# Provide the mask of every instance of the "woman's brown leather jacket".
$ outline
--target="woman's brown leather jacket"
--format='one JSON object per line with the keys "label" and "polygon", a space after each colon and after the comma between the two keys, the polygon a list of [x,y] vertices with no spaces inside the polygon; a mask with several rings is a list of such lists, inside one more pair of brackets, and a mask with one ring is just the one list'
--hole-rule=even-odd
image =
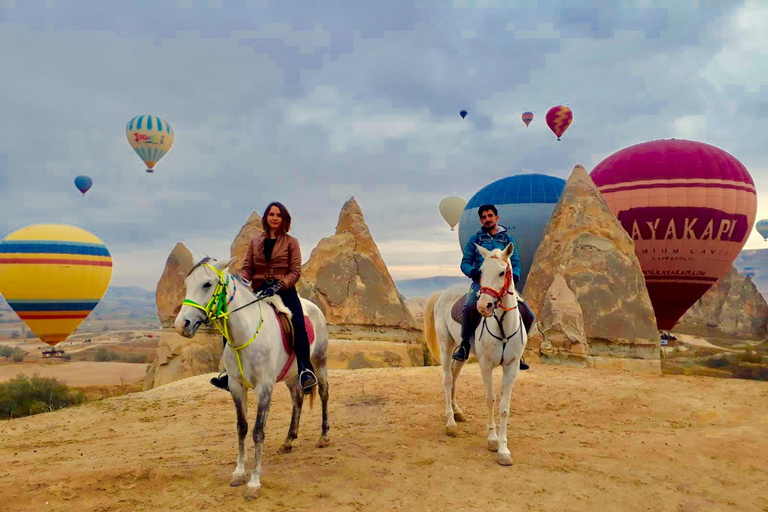
{"label": "woman's brown leather jacket", "polygon": [[299,243],[297,239],[285,233],[280,233],[277,238],[268,263],[264,255],[264,242],[267,236],[263,234],[253,239],[250,243],[241,268],[242,277],[250,281],[252,289],[256,290],[265,283],[272,285],[281,282],[284,289],[294,287],[299,280],[301,269],[301,256]]}

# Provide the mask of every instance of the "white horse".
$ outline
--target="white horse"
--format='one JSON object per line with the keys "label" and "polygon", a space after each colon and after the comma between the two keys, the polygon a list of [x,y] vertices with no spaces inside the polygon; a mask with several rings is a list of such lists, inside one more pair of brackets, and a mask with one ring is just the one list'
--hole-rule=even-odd
{"label": "white horse", "polygon": [[[481,268],[481,286],[477,308],[484,318],[476,330],[472,352],[477,355],[486,392],[488,438],[487,445],[489,450],[497,452],[498,464],[511,466],[512,460],[507,444],[507,427],[512,389],[519,371],[519,362],[527,342],[527,336],[518,307],[517,293],[512,284],[512,272],[509,258],[515,248],[511,242],[504,250],[496,249],[489,251],[480,246],[476,245],[484,259]],[[432,294],[425,308],[424,321],[424,331],[427,345],[433,357],[441,360],[446,401],[446,433],[454,437],[457,432],[456,421],[466,421],[456,399],[456,381],[464,363],[452,359],[452,352],[461,339],[461,324],[451,318],[451,309],[456,300],[466,293],[466,285],[456,285],[445,291]],[[495,397],[492,379],[493,368],[500,365],[503,369],[502,394],[499,409],[500,430],[497,436],[494,414]]]}
{"label": "white horse", "polygon": [[[261,459],[265,424],[267,420],[274,384],[283,377],[293,399],[293,410],[289,432],[280,451],[289,453],[293,439],[297,438],[303,395],[298,379],[297,365],[284,349],[279,319],[268,303],[291,316],[278,296],[259,300],[243,280],[230,275],[227,268],[235,258],[220,262],[206,257],[193,268],[186,279],[186,299],[175,321],[175,328],[181,335],[191,338],[202,323],[213,322],[229,339],[223,354],[224,366],[228,374],[229,388],[236,407],[239,448],[237,464],[230,481],[230,486],[239,486],[247,482],[245,440],[248,431],[247,414],[247,389],[254,389],[258,405],[253,435],[255,450],[254,464],[245,494],[245,498],[256,498],[260,492]],[[322,431],[317,447],[324,447],[329,444],[327,407],[329,388],[326,365],[328,344],[327,325],[322,311],[311,302],[301,298],[302,305],[313,326],[315,337],[311,350],[311,358],[318,381],[319,392],[322,403]],[[310,397],[311,407],[317,388],[313,388]]]}

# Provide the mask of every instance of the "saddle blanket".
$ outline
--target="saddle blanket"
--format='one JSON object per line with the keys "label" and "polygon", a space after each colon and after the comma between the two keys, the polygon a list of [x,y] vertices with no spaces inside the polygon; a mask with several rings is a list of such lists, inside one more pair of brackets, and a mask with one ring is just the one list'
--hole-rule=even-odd
{"label": "saddle blanket", "polygon": [[[276,381],[280,383],[284,379],[296,358],[292,343],[292,332],[286,332],[278,312],[272,304],[272,307],[278,317],[278,323],[280,327],[284,348],[285,351],[289,356],[288,360],[282,369]],[[315,339],[315,334],[313,325],[309,317],[305,315],[304,320],[310,347],[311,347]]]}

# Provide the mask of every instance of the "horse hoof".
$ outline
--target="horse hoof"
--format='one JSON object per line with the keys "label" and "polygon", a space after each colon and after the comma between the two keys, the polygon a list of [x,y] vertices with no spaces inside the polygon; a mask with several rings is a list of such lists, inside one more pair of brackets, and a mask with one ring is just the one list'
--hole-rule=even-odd
{"label": "horse hoof", "polygon": [[446,434],[451,437],[456,437],[458,433],[458,430],[456,425],[450,425],[446,426]]}
{"label": "horse hoof", "polygon": [[487,446],[488,446],[488,450],[492,452],[498,452],[499,448],[499,441],[497,440],[489,440]]}
{"label": "horse hoof", "polygon": [[326,447],[330,445],[330,439],[326,436],[321,436],[318,441],[317,446],[318,448],[322,448]]}
{"label": "horse hoof", "polygon": [[244,473],[241,475],[234,475],[231,477],[230,484],[231,487],[235,487],[240,486],[244,484],[248,481],[247,475]]}
{"label": "horse hoof", "polygon": [[244,495],[245,499],[248,500],[255,499],[259,497],[261,492],[261,488],[260,486],[258,487],[248,487],[245,492]]}
{"label": "horse hoof", "polygon": [[454,420],[458,422],[464,422],[467,420],[466,419],[462,412],[458,412],[454,413]]}
{"label": "horse hoof", "polygon": [[511,456],[511,454],[499,454],[498,457],[498,463],[503,466],[511,466],[513,463]]}
{"label": "horse hoof", "polygon": [[278,449],[278,453],[280,454],[284,454],[289,453],[292,451],[292,445],[288,444],[284,444]]}

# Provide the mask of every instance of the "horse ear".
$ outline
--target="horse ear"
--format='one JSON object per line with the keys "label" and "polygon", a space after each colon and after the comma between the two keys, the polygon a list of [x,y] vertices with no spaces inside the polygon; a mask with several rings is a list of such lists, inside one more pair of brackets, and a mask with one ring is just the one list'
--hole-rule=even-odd
{"label": "horse ear", "polygon": [[514,250],[514,245],[511,241],[504,250],[503,255],[505,260],[509,260],[509,257],[513,254]]}
{"label": "horse ear", "polygon": [[224,261],[217,261],[213,263],[214,268],[221,272],[228,268],[231,263],[237,259],[237,257],[233,257],[229,259]]}
{"label": "horse ear", "polygon": [[487,259],[490,254],[490,251],[489,251],[483,247],[477,244],[475,244],[476,247],[485,260],[486,259]]}

